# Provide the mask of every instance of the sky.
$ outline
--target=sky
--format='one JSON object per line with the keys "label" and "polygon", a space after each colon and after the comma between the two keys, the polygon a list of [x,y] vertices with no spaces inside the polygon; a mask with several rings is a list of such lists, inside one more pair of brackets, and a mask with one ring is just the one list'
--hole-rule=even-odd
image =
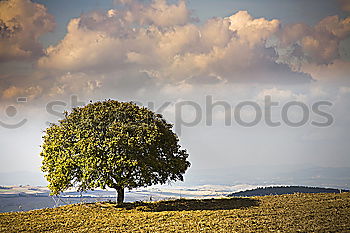
{"label": "sky", "polygon": [[[175,132],[179,135],[181,144],[190,154],[189,159],[192,165],[185,177],[185,183],[222,184],[235,184],[241,182],[263,182],[283,176],[282,182],[294,177],[299,168],[311,171],[308,184],[318,184],[317,179],[337,178],[342,187],[350,187],[350,175],[342,172],[350,167],[349,145],[348,141],[350,105],[350,0],[263,0],[220,0],[216,1],[150,0],[81,1],[2,0],[0,7],[0,184],[46,184],[39,169],[41,165],[40,150],[41,138],[48,125],[59,120],[63,111],[95,101],[109,99],[136,102],[164,115],[169,122],[173,123]],[[328,169],[328,174],[320,173],[320,169]]]}

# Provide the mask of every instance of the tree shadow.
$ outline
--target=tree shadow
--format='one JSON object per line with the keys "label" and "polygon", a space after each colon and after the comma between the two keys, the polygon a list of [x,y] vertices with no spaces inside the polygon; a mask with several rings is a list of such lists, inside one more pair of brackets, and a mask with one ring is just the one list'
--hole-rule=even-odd
{"label": "tree shadow", "polygon": [[140,211],[150,212],[173,211],[183,211],[206,210],[226,210],[247,208],[257,206],[259,205],[259,200],[250,198],[244,198],[232,197],[234,198],[210,199],[182,199],[172,200],[153,202],[141,202],[125,203],[121,206],[115,206],[118,208],[123,208],[129,210],[134,209]]}

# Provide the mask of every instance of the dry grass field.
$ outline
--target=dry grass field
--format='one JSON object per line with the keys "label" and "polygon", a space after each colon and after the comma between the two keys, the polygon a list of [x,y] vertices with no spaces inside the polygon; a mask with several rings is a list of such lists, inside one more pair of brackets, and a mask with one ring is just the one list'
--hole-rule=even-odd
{"label": "dry grass field", "polygon": [[345,192],[340,194],[299,194],[244,198],[233,198],[194,200],[180,199],[180,200],[145,203],[139,202],[126,204],[122,207],[118,207],[111,203],[75,204],[52,209],[44,209],[25,212],[7,213],[0,214],[0,232],[135,232],[236,232],[350,232],[350,194]]}

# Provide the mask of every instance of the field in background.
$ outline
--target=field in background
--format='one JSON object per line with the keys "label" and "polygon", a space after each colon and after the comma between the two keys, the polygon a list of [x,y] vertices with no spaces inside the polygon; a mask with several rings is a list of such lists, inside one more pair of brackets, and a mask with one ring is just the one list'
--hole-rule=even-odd
{"label": "field in background", "polygon": [[[25,211],[44,208],[51,208],[67,204],[71,204],[85,202],[93,202],[100,201],[115,200],[115,190],[97,190],[80,193],[73,189],[67,191],[58,197],[49,196],[49,191],[47,187],[23,186],[0,186],[0,212]],[[252,185],[243,184],[239,185],[226,186],[220,185],[207,185],[187,187],[179,186],[155,186],[130,190],[126,190],[125,197],[125,202],[146,201],[154,200],[152,201],[185,198],[192,198],[197,199],[202,198],[223,197],[237,191],[255,188],[256,186]]]}
{"label": "field in background", "polygon": [[294,232],[298,231],[307,232],[345,232],[350,231],[350,194],[345,192],[340,194],[298,194],[258,197],[246,198],[204,199],[181,199],[177,200],[147,203],[143,202],[127,203],[123,208],[117,207],[111,203],[76,204],[50,209],[37,210],[26,212],[4,213],[0,214],[0,232],[18,232],[22,231],[39,232],[49,231],[54,232],[96,232],[100,231],[109,232],[240,232],[265,232],[269,231]]}

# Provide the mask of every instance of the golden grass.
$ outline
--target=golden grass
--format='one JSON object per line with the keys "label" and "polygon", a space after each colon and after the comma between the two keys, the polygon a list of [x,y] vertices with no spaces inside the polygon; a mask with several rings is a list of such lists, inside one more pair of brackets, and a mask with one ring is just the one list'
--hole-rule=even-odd
{"label": "golden grass", "polygon": [[111,203],[77,204],[55,208],[13,213],[0,213],[0,232],[153,232],[269,232],[273,231],[280,232],[350,232],[350,193],[341,194],[300,194],[246,198],[191,200],[182,199],[173,201],[165,201],[153,203],[130,203],[118,208]]}

